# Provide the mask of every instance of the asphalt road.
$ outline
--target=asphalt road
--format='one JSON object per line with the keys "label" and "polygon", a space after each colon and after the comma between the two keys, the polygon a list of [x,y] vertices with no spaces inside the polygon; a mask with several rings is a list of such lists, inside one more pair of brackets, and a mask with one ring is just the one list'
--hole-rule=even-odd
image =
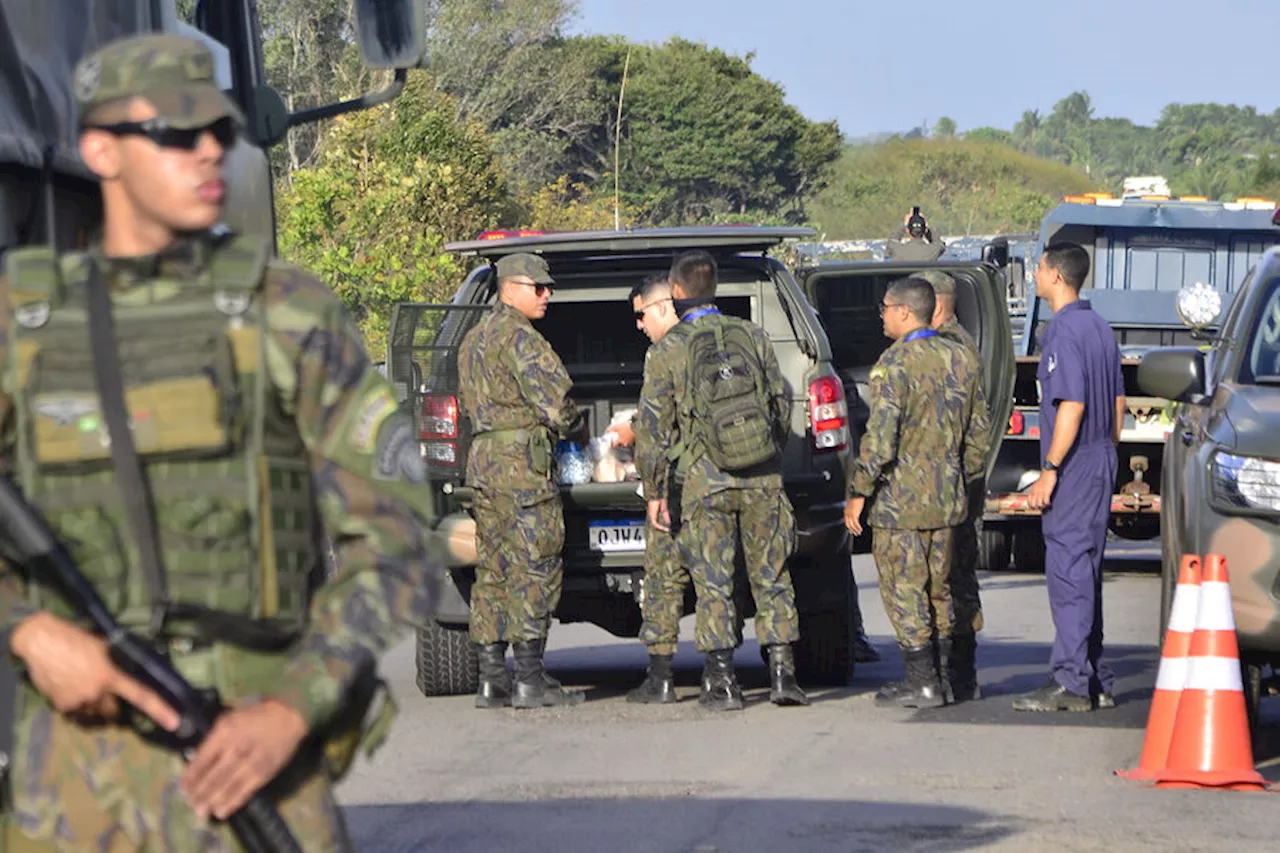
{"label": "asphalt road", "polygon": [[[663,707],[628,706],[622,695],[643,675],[644,648],[586,625],[554,626],[547,664],[564,682],[589,687],[588,703],[575,709],[477,711],[470,697],[425,699],[415,689],[411,643],[395,648],[384,665],[403,707],[393,735],[372,761],[361,760],[339,791],[358,849],[386,853],[437,851],[460,853],[698,853],[929,851],[1261,851],[1274,849],[1276,801],[1270,793],[1157,790],[1116,777],[1112,771],[1137,764],[1158,657],[1156,643],[1159,578],[1150,572],[1108,571],[1104,595],[1108,649],[1119,678],[1116,709],[1085,714],[1032,715],[1011,710],[1011,696],[1038,687],[1045,675],[1052,633],[1042,576],[1003,573],[983,577],[987,629],[979,653],[982,701],[920,712],[877,709],[870,699],[879,684],[902,674],[868,557],[854,562],[869,631],[885,660],[860,667],[850,688],[812,691],[808,709],[770,706],[757,647],[750,639],[736,656],[749,700],[745,712],[714,715],[695,704],[700,659],[689,641],[676,658],[683,702]],[[1263,706],[1269,723],[1257,758],[1267,779],[1280,782],[1280,709]]]}

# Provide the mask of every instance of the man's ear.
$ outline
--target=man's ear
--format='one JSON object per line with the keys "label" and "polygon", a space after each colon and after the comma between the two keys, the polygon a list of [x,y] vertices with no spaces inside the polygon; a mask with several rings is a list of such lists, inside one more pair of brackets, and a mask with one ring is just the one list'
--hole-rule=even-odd
{"label": "man's ear", "polygon": [[120,169],[120,154],[118,140],[111,134],[103,130],[86,129],[79,136],[79,148],[82,159],[88,168],[102,180],[112,180],[118,176]]}

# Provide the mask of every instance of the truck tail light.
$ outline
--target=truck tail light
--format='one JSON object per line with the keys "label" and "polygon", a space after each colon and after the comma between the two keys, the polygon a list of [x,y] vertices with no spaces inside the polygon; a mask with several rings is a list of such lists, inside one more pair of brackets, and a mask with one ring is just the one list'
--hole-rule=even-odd
{"label": "truck tail light", "polygon": [[1021,412],[1015,411],[1011,414],[1007,434],[1011,435],[1021,435],[1025,427],[1025,419]]}
{"label": "truck tail light", "polygon": [[808,390],[813,448],[815,452],[828,452],[843,449],[848,445],[850,437],[847,406],[842,385],[838,379],[832,376],[824,376],[812,381]]}
{"label": "truck tail light", "polygon": [[448,467],[456,467],[458,463],[458,408],[457,397],[450,395],[427,395],[423,400],[419,416],[419,437],[423,442],[423,455],[427,464]]}

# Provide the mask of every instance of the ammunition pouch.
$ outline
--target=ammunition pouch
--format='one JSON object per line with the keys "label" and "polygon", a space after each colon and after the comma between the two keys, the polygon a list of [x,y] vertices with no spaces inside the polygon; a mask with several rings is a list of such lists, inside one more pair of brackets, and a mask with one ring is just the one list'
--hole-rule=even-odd
{"label": "ammunition pouch", "polygon": [[[363,750],[366,757],[370,759],[386,740],[399,710],[393,694],[385,680],[374,675],[360,681],[341,712],[322,734],[323,742],[324,764],[330,781],[336,783],[345,778],[359,751]],[[380,694],[383,699],[374,714],[369,713]]]}

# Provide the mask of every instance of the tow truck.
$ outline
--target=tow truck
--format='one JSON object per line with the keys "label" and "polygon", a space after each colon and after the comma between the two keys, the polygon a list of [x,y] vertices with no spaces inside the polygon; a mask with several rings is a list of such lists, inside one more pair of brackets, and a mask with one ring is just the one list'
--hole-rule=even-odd
{"label": "tow truck", "polygon": [[[1218,202],[1202,196],[1170,196],[1165,179],[1155,176],[1127,180],[1121,196],[1101,192],[1067,196],[1045,217],[1030,261],[1034,268],[1045,246],[1058,240],[1079,243],[1089,254],[1092,266],[1080,293],[1113,326],[1121,351],[1127,409],[1121,435],[1117,480],[1113,496],[1106,553],[1109,559],[1160,560],[1160,500],[1164,442],[1172,427],[1173,402],[1141,393],[1136,383],[1136,370],[1144,352],[1169,346],[1199,345],[1177,313],[1177,298],[1182,289],[1200,283],[1215,289],[1222,297],[1222,315],[1226,314],[1245,276],[1269,247],[1280,244],[1280,213],[1274,200],[1250,197]],[[1042,332],[1052,313],[1046,301],[1035,294],[1032,283],[1023,335],[1017,337],[1014,407],[991,475],[982,526],[980,563],[986,568],[1005,569],[1012,562],[1018,570],[1037,571],[1044,566],[1044,547],[1037,510],[1028,507],[1028,491],[1040,473],[1039,385],[1036,378]]]}

